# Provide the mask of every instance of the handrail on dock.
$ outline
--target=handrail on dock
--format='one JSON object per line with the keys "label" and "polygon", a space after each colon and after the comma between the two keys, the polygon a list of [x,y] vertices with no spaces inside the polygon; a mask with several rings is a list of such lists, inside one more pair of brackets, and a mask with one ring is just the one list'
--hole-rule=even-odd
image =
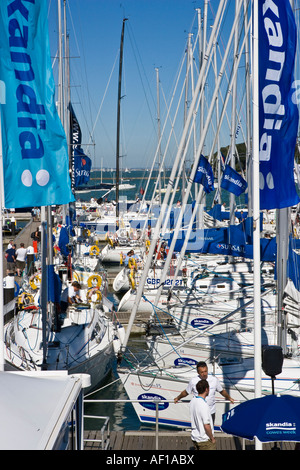
{"label": "handrail on dock", "polygon": [[110,443],[110,417],[106,416],[88,415],[83,415],[83,418],[98,419],[103,419],[104,423],[100,430],[101,438],[102,439],[91,439],[83,438],[84,442],[97,442],[101,443],[101,450],[105,450],[109,449]]}

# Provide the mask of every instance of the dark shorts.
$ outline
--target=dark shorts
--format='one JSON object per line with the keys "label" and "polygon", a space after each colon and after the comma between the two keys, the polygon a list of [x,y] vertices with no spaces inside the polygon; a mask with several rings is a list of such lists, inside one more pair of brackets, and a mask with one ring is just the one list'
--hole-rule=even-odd
{"label": "dark shorts", "polygon": [[18,269],[22,269],[22,271],[25,267],[25,261],[22,261],[16,260],[16,266]]}

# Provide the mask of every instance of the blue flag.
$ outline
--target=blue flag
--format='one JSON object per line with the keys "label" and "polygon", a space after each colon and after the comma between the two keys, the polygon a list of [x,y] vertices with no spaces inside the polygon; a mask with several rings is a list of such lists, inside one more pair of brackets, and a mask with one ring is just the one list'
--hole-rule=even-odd
{"label": "blue flag", "polygon": [[90,177],[91,163],[91,159],[84,154],[81,148],[75,148],[74,151],[74,161],[75,183],[75,188],[85,184],[89,181]]}
{"label": "blue flag", "polygon": [[54,100],[55,86],[52,71],[49,43],[46,0],[34,0],[20,1],[6,0],[0,2],[0,76],[6,88],[6,102],[1,106],[2,112],[1,126],[2,134],[4,181],[5,207],[9,208],[33,206],[45,206],[53,204],[64,204],[74,200],[71,189],[67,143],[65,133],[57,113]]}
{"label": "blue flag", "polygon": [[80,186],[85,184],[89,181],[90,177],[91,163],[91,159],[85,155],[81,147],[82,139],[82,135],[80,126],[73,108],[71,103],[69,104],[70,116],[70,139],[72,150],[72,189],[78,188]]}
{"label": "blue flag", "polygon": [[67,257],[69,255],[70,251],[68,247],[69,241],[69,235],[68,230],[66,226],[62,226],[60,232],[58,244],[58,246],[62,255]]}
{"label": "blue flag", "polygon": [[293,95],[293,77],[297,37],[297,32],[294,17],[289,0],[274,0],[267,2],[259,0],[259,111],[260,183],[260,209],[284,208],[297,204],[299,200],[295,186],[293,174],[295,149],[298,126],[298,112],[297,103]]}
{"label": "blue flag", "polygon": [[206,193],[208,193],[214,190],[214,177],[212,169],[210,164],[206,158],[202,155],[201,154],[198,164],[197,170],[194,177],[194,182],[202,184]]}
{"label": "blue flag", "polygon": [[241,176],[241,175],[228,165],[226,165],[225,170],[224,170],[221,182],[221,188],[226,190],[238,196],[244,192],[246,192],[245,191],[247,187],[247,183]]}

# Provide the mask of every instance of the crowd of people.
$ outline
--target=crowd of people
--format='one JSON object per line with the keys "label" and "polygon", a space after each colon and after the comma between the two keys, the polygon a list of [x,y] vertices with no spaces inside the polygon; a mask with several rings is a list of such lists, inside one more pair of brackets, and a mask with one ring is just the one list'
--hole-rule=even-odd
{"label": "crowd of people", "polygon": [[7,265],[7,275],[15,275],[21,277],[25,268],[26,264],[27,254],[33,254],[38,252],[38,246],[41,240],[41,235],[38,227],[31,235],[32,241],[32,246],[25,247],[24,243],[22,243],[17,247],[16,243],[12,240],[9,241],[7,248],[5,252],[5,256]]}
{"label": "crowd of people", "polygon": [[11,239],[6,250],[5,254],[7,265],[7,275],[16,275],[20,277],[25,269],[26,261],[27,254],[31,253],[32,251],[31,247],[25,248],[24,242],[19,244],[21,245],[17,248],[16,244]]}

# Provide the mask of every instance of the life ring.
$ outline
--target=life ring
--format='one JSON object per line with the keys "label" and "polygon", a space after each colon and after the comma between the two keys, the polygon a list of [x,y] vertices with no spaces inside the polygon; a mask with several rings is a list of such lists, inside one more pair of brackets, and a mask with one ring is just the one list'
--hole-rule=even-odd
{"label": "life ring", "polygon": [[18,306],[21,308],[25,308],[31,306],[29,305],[33,306],[34,304],[34,299],[31,293],[23,292],[22,294],[18,296]]}
{"label": "life ring", "polygon": [[114,244],[112,239],[110,238],[108,234],[106,234],[105,239],[111,247],[114,247]]}
{"label": "life ring", "polygon": [[[88,302],[97,302],[95,303],[101,302],[102,298],[102,294],[100,290],[97,288],[92,287],[92,288],[87,291],[87,298]],[[92,300],[92,296],[93,296],[96,295],[96,300]]]}
{"label": "life ring", "polygon": [[89,238],[89,237],[91,234],[90,230],[88,228],[84,228],[82,231],[82,234],[83,238]]}
{"label": "life ring", "polygon": [[90,276],[87,281],[88,287],[93,288],[100,288],[102,283],[102,279],[100,275],[95,274]]}
{"label": "life ring", "polygon": [[132,257],[130,257],[128,261],[128,266],[130,269],[135,268],[136,270],[137,266],[136,259]]}
{"label": "life ring", "polygon": [[122,238],[127,238],[127,233],[125,229],[121,229],[119,233],[119,236]]}
{"label": "life ring", "polygon": [[98,256],[100,252],[100,251],[99,247],[95,245],[93,245],[90,249],[89,253],[91,257],[92,256]]}
{"label": "life ring", "polygon": [[34,290],[38,289],[38,286],[39,288],[41,282],[41,278],[40,274],[36,274],[30,279],[29,283],[32,289]]}
{"label": "life ring", "polygon": [[81,282],[81,278],[79,274],[75,271],[72,272],[73,280],[78,282],[80,283]]}

